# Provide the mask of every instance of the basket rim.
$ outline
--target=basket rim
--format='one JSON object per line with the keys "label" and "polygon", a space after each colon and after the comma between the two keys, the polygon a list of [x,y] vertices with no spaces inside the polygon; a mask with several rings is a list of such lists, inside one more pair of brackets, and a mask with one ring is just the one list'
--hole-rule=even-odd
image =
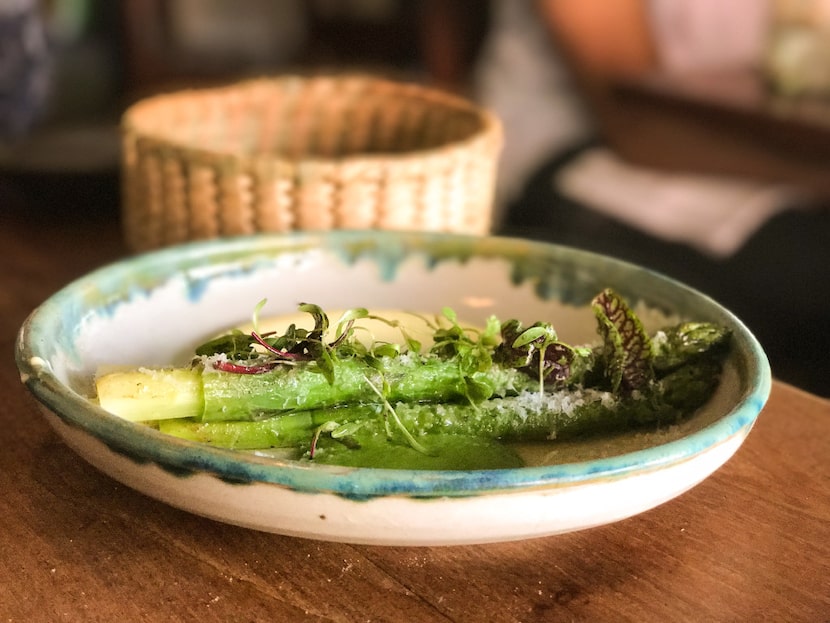
{"label": "basket rim", "polygon": [[[405,163],[416,160],[445,158],[448,152],[463,152],[480,148],[482,143],[490,143],[497,149],[503,144],[503,126],[498,116],[488,109],[458,95],[420,83],[394,80],[369,74],[350,73],[306,76],[293,74],[274,77],[251,78],[217,86],[196,87],[151,95],[131,104],[121,116],[120,130],[123,138],[151,143],[157,150],[185,155],[203,162],[232,163],[236,166],[274,165],[279,163],[294,164],[298,163],[322,165],[392,162]],[[410,95],[414,94],[426,101],[435,102],[447,107],[471,114],[480,126],[467,136],[434,146],[400,152],[390,151],[348,153],[335,156],[307,155],[293,157],[278,153],[239,153],[200,147],[181,140],[173,140],[161,132],[147,131],[142,125],[139,116],[170,101],[192,97],[196,98],[226,96],[263,87],[275,87],[283,83],[325,82],[369,82]]]}

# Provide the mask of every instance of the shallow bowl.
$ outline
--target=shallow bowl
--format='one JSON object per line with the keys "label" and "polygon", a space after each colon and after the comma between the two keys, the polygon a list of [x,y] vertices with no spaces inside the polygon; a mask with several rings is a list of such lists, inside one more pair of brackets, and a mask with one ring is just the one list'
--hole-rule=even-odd
{"label": "shallow bowl", "polygon": [[[15,352],[22,380],[40,403],[49,422],[70,447],[102,472],[145,494],[191,512],[225,522],[288,535],[347,542],[395,545],[437,545],[502,541],[557,534],[621,520],[669,501],[708,477],[739,449],[768,397],[772,378],[762,347],[737,317],[702,293],[641,267],[575,249],[516,239],[438,234],[334,232],[323,234],[266,235],[189,244],[133,257],[97,270],[59,291],[34,311],[21,328]],[[222,449],[174,438],[109,414],[91,401],[93,376],[99,366],[154,366],[186,363],[195,345],[228,327],[246,323],[258,301],[267,297],[269,314],[292,313],[301,300],[332,309],[360,307],[438,312],[447,305],[471,323],[492,315],[526,321],[549,319],[566,342],[594,341],[596,324],[587,306],[596,292],[611,286],[637,307],[648,329],[677,318],[713,321],[729,326],[735,335],[720,387],[709,403],[681,424],[661,429],[524,447],[528,467],[514,469],[430,471],[353,468],[318,465]]]}

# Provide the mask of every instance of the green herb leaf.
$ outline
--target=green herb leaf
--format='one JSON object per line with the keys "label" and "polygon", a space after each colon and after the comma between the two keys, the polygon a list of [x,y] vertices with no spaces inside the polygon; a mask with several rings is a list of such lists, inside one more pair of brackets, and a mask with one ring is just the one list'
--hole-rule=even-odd
{"label": "green herb leaf", "polygon": [[512,319],[502,325],[502,343],[495,349],[494,360],[501,365],[515,368],[539,379],[539,391],[542,392],[546,381],[562,382],[570,380],[570,367],[575,355],[573,348],[559,341],[553,326],[547,323],[538,322],[524,330],[520,321]]}
{"label": "green herb leaf", "polygon": [[367,309],[363,308],[353,308],[344,312],[337,323],[335,331],[335,339],[340,338],[342,334],[351,328],[351,323],[357,320],[369,317],[369,313]]}
{"label": "green herb leaf", "polygon": [[251,335],[238,330],[235,330],[231,332],[211,340],[197,347],[195,350],[196,355],[203,356],[210,356],[218,354],[226,354],[229,359],[242,360],[253,358],[256,354],[253,348],[255,341]]}
{"label": "green herb leaf", "polygon": [[628,392],[645,387],[654,377],[652,365],[652,350],[651,341],[640,320],[619,294],[610,289],[605,289],[592,300],[592,308],[598,321],[598,330],[603,339],[603,355],[606,367],[606,374],[611,384],[611,390]]}

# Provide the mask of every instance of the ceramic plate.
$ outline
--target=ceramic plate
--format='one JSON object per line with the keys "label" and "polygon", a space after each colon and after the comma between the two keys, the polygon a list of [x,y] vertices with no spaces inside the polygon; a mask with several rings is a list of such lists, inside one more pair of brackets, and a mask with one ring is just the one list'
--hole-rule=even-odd
{"label": "ceramic plate", "polygon": [[[714,301],[693,290],[646,269],[605,257],[554,245],[507,238],[425,234],[340,232],[325,234],[265,235],[249,238],[197,243],[137,256],[100,269],[67,286],[34,311],[20,330],[16,355],[23,382],[41,403],[47,419],[70,447],[97,468],[126,485],[179,508],[225,522],[288,535],[358,543],[413,545],[477,543],[552,535],[621,520],[668,501],[708,477],[738,450],[767,398],[771,382],[769,366],[760,345],[740,321]],[[706,406],[682,424],[659,430],[521,447],[527,468],[462,471],[388,470],[317,465],[221,449],[177,439],[108,414],[91,401],[93,374],[100,365],[153,366],[185,363],[196,344],[228,327],[247,322],[256,303],[267,297],[269,314],[293,313],[299,301],[310,301],[329,309],[367,307],[437,312],[448,305],[470,323],[489,317],[552,320],[561,339],[576,343],[595,340],[595,320],[586,305],[604,287],[613,287],[634,305],[652,330],[668,319],[687,318],[720,322],[734,330],[734,343],[719,390]]]}

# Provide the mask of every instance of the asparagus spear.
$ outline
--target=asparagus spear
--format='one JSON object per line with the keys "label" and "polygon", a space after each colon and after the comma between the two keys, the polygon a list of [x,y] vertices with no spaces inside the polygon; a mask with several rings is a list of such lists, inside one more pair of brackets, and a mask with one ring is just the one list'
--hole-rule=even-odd
{"label": "asparagus spear", "polygon": [[282,413],[324,408],[350,403],[377,402],[377,389],[385,387],[387,400],[439,402],[468,399],[478,400],[517,393],[533,381],[517,370],[494,366],[485,372],[464,373],[456,361],[407,354],[407,356],[385,357],[369,362],[358,359],[337,359],[333,360],[334,381],[330,383],[312,361],[281,367],[258,374],[239,374],[215,369],[208,365],[203,369],[141,369],[111,373],[97,379],[98,401],[103,408],[131,421],[160,420],[181,417],[193,417],[201,421],[258,420]]}
{"label": "asparagus spear", "polygon": [[354,438],[356,446],[368,436],[379,435],[405,443],[397,427],[386,427],[384,423],[392,411],[404,429],[414,432],[416,436],[451,434],[506,440],[539,440],[568,438],[599,432],[613,432],[648,425],[674,423],[703,404],[709,398],[718,380],[719,362],[711,357],[679,367],[645,389],[625,396],[595,389],[563,389],[542,394],[527,390],[515,395],[487,400],[479,404],[456,402],[435,403],[403,402],[350,404],[332,409],[317,409],[255,421],[199,422],[186,418],[159,422],[159,428],[165,433],[218,446],[240,449],[307,446],[314,433],[322,429],[329,436],[342,439]]}
{"label": "asparagus spear", "polygon": [[403,355],[386,345],[370,350],[349,338],[352,320],[369,312],[353,309],[339,325],[333,343],[324,343],[329,318],[314,305],[300,306],[315,317],[315,328],[309,332],[292,326],[281,336],[229,334],[198,349],[200,355],[222,354],[190,370],[138,370],[101,377],[97,383],[100,405],[112,412],[135,421],[158,420],[161,431],[227,448],[314,447],[320,437],[376,446],[376,438],[401,439],[411,448],[429,454],[420,441],[433,433],[452,433],[460,436],[495,439],[546,439],[676,420],[704,403],[718,382],[718,371],[729,341],[729,331],[710,323],[682,323],[649,337],[632,311],[618,295],[608,289],[597,296],[592,305],[603,341],[598,347],[572,347],[559,341],[551,325],[538,322],[525,330],[517,320],[501,324],[491,319],[486,330],[474,338],[459,327],[453,313],[445,312],[451,327],[436,328],[434,346],[428,355],[417,354],[417,346]]}
{"label": "asparagus spear", "polygon": [[[490,398],[513,395],[532,386],[535,380],[520,371],[535,368],[536,364],[511,369],[495,363],[488,370],[466,374],[457,362],[432,356],[410,355],[380,358],[369,363],[359,359],[333,359],[334,383],[329,383],[313,362],[302,362],[292,366],[279,367],[261,374],[239,374],[214,369],[208,365],[205,369],[138,369],[107,374],[97,379],[98,400],[102,408],[132,421],[143,421],[193,417],[200,421],[259,420],[279,413],[323,408],[352,403],[377,402],[374,388],[388,386],[387,399],[393,402],[442,402],[468,398],[475,393],[475,402]],[[654,370],[657,375],[677,369],[699,357],[718,355],[728,344],[728,334],[723,328],[707,323],[683,323],[658,332],[654,344]],[[600,358],[598,352],[583,348],[575,350],[570,365],[573,374],[560,386],[570,387],[587,380],[589,385],[602,385]]]}

